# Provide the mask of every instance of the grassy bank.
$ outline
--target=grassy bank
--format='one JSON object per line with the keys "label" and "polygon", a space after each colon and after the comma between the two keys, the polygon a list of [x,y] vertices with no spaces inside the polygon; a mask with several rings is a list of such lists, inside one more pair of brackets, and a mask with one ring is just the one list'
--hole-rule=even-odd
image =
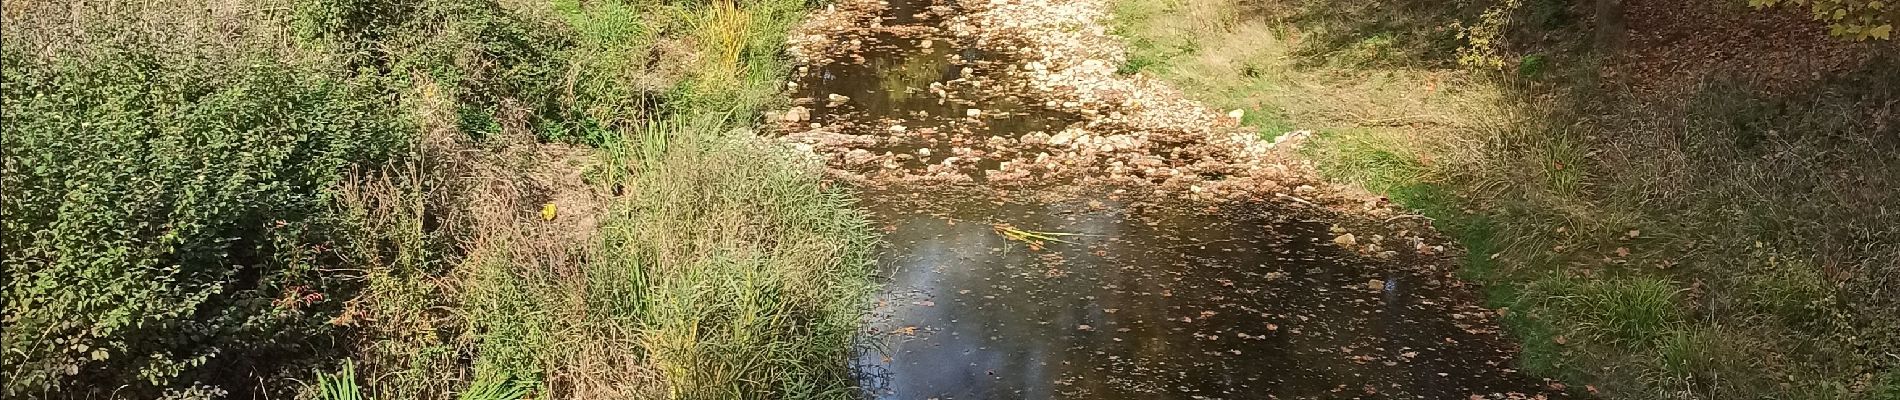
{"label": "grassy bank", "polygon": [[[1590,4],[1523,2],[1429,4],[1412,2],[1175,0],[1158,2],[1116,1],[1115,28],[1131,44],[1125,71],[1165,79],[1216,108],[1247,110],[1245,122],[1270,135],[1298,128],[1320,132],[1307,154],[1333,177],[1368,188],[1429,217],[1466,248],[1464,276],[1482,285],[1512,336],[1522,343],[1521,366],[1535,374],[1561,379],[1574,390],[1615,398],[1900,398],[1900,251],[1900,218],[1890,206],[1900,199],[1900,166],[1891,155],[1900,148],[1899,77],[1892,73],[1898,53],[1891,44],[1837,44],[1798,24],[1768,26],[1784,17],[1729,4],[1657,1],[1623,3],[1640,11],[1602,13]],[[1668,43],[1622,26],[1665,26],[1598,16],[1668,17],[1655,9],[1680,9],[1713,22],[1673,23],[1672,29],[1709,25]],[[1743,54],[1723,59],[1699,60],[1698,43]],[[1732,36],[1772,45],[1723,44]]]}
{"label": "grassy bank", "polygon": [[746,398],[840,398],[848,396],[847,348],[867,293],[870,237],[847,196],[820,187],[814,164],[756,142],[748,131],[786,71],[780,52],[785,31],[802,16],[805,2],[315,1],[7,4],[5,11],[6,394],[28,398],[356,398]]}

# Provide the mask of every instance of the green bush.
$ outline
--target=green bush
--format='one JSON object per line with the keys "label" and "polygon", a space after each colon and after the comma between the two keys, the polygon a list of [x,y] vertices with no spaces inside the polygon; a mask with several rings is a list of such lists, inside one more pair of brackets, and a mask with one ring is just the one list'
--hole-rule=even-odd
{"label": "green bush", "polygon": [[647,66],[652,33],[642,23],[660,7],[634,2],[581,3],[555,2],[553,15],[532,15],[494,0],[407,1],[403,0],[309,0],[298,3],[300,29],[305,38],[328,45],[364,73],[402,80],[425,76],[454,101],[456,124],[463,132],[480,139],[509,131],[533,134],[543,140],[602,145],[614,131],[631,128],[657,95],[668,88],[642,87],[634,83]]}
{"label": "green bush", "polygon": [[1803,6],[1808,8],[1814,20],[1828,23],[1831,35],[1859,40],[1874,39],[1888,40],[1892,37],[1894,25],[1900,22],[1900,7],[1894,7],[1891,3],[1878,0],[1749,0],[1749,5],[1758,8],[1765,8],[1777,6]]}
{"label": "green bush", "polygon": [[108,392],[137,397],[199,381],[236,380],[235,366],[273,363],[271,353],[293,348],[309,349],[307,338],[323,333],[319,308],[334,305],[334,289],[316,266],[328,261],[326,231],[332,206],[327,191],[355,165],[379,162],[399,153],[409,130],[373,93],[319,71],[258,52],[205,51],[141,45],[104,45],[56,58],[24,53],[20,42],[8,41],[4,61],[4,189],[4,262],[7,278],[4,370],[6,395],[64,393],[56,397],[83,397]]}

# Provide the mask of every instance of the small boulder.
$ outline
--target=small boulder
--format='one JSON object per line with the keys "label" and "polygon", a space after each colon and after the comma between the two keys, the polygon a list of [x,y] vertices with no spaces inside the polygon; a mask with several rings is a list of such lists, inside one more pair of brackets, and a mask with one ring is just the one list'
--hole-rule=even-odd
{"label": "small boulder", "polygon": [[783,114],[783,120],[787,122],[803,122],[811,119],[810,110],[802,106],[793,106]]}

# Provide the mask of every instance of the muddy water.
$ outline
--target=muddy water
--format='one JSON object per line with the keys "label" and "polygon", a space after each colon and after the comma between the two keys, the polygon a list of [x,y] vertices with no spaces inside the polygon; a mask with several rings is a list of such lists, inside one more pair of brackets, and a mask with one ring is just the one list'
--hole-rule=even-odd
{"label": "muddy water", "polygon": [[[1139,190],[1070,187],[1056,181],[1038,189],[1001,191],[981,187],[982,170],[994,164],[964,164],[979,181],[963,185],[867,187],[866,203],[890,243],[880,256],[889,280],[865,326],[864,346],[855,365],[866,397],[884,399],[1036,399],[1473,398],[1527,398],[1547,393],[1547,386],[1510,370],[1510,349],[1501,344],[1485,310],[1474,307],[1468,291],[1435,266],[1446,261],[1422,256],[1375,261],[1332,245],[1331,225],[1318,215],[1266,202],[1193,203],[1138,195]],[[905,167],[938,164],[963,142],[1060,130],[1082,118],[1007,94],[1009,60],[929,34],[899,35],[887,31],[856,38],[868,44],[861,58],[808,67],[796,95],[811,109],[812,122],[853,134],[873,135],[901,128],[912,134],[892,135],[867,151],[914,154]],[[885,25],[931,26],[943,20],[916,1],[895,1],[883,16]],[[998,226],[1060,234],[1036,244],[1006,237]],[[988,78],[987,83],[946,88],[947,96],[931,84],[972,77]]]}

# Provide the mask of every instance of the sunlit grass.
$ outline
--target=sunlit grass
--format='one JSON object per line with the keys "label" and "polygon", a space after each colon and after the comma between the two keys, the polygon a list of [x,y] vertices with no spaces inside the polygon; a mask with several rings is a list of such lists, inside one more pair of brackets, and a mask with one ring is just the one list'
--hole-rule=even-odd
{"label": "sunlit grass", "polygon": [[[1892,100],[1896,83],[1880,64],[1833,78],[1825,86],[1783,98],[1756,92],[1742,79],[1713,79],[1678,97],[1652,98],[1612,90],[1589,55],[1526,57],[1517,74],[1454,70],[1448,59],[1432,59],[1457,47],[1443,27],[1462,12],[1484,9],[1480,2],[1465,10],[1435,4],[1323,1],[1243,4],[1224,0],[1115,1],[1114,31],[1127,38],[1129,53],[1123,72],[1160,77],[1216,108],[1247,110],[1245,122],[1269,135],[1293,128],[1320,132],[1302,151],[1330,178],[1365,187],[1427,217],[1466,249],[1461,276],[1481,284],[1491,307],[1509,309],[1501,322],[1522,346],[1521,367],[1534,374],[1593,384],[1613,396],[1640,398],[1851,398],[1870,394],[1893,374],[1855,374],[1900,361],[1850,350],[1900,341],[1892,301],[1847,295],[1892,286],[1896,252],[1880,250],[1894,247],[1891,213],[1869,208],[1890,201],[1900,168],[1889,156],[1896,143],[1880,138],[1892,115],[1866,112]],[[1532,14],[1562,11],[1546,1],[1526,5]],[[1782,360],[1743,366],[1741,356]],[[1208,19],[1209,13],[1249,16],[1235,20]]]}
{"label": "sunlit grass", "polygon": [[[701,5],[556,3],[552,13],[577,30],[581,45],[570,50],[578,80],[596,93],[649,90],[653,78],[668,86],[663,101],[605,132],[596,153],[600,166],[585,173],[594,192],[612,194],[597,216],[563,207],[555,219],[531,212],[484,224],[502,229],[479,236],[465,260],[434,290],[450,299],[427,299],[452,312],[450,328],[429,332],[449,339],[431,348],[427,339],[396,340],[427,363],[389,375],[410,377],[450,371],[466,382],[477,376],[503,376],[534,384],[537,395],[557,398],[743,399],[847,398],[854,393],[846,368],[860,312],[870,291],[869,254],[872,236],[847,195],[819,186],[816,166],[746,133],[750,120],[771,100],[785,67],[776,50],[803,5],[784,1],[740,3],[719,1]],[[545,229],[573,218],[598,218],[598,232],[589,243],[560,243]],[[414,398],[436,398],[477,387],[460,384],[418,389],[427,380],[413,379],[377,387]],[[442,357],[469,357],[466,371],[440,364]],[[644,70],[646,62],[661,65],[658,71]]]}
{"label": "sunlit grass", "polygon": [[[649,291],[636,306],[619,306],[642,312],[625,317],[639,321],[637,339],[674,398],[846,398],[846,367],[858,313],[869,291],[869,251],[873,240],[862,217],[850,210],[850,199],[820,188],[811,166],[780,150],[727,137],[690,137],[668,152],[659,168],[638,174],[628,186],[637,188],[631,199],[618,207],[605,227],[604,259],[619,261],[595,268],[625,269],[626,279]],[[757,168],[758,163],[770,163],[778,168]]]}

